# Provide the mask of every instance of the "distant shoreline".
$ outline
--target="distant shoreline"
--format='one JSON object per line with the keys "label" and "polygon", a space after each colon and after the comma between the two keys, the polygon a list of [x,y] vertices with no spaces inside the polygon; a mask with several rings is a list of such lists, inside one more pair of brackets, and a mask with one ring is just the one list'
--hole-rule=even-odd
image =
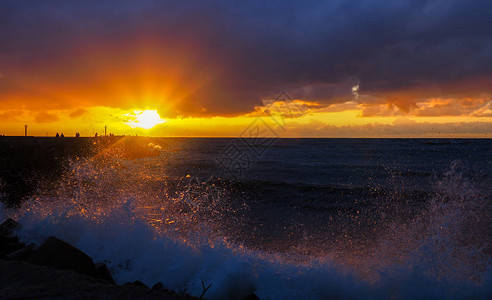
{"label": "distant shoreline", "polygon": [[488,140],[492,139],[492,137],[257,137],[245,138],[236,136],[222,137],[207,137],[185,136],[141,136],[129,135],[105,136],[82,136],[78,137],[72,136],[66,136],[62,138],[57,138],[53,136],[14,136],[0,135],[0,138],[23,139],[41,138],[44,139],[66,139],[89,138],[99,139],[102,138],[148,138],[171,139],[179,138],[198,139],[269,139],[271,138],[284,140],[297,139],[303,140],[316,139],[339,140],[343,140],[370,139],[375,140],[379,139],[390,140]]}

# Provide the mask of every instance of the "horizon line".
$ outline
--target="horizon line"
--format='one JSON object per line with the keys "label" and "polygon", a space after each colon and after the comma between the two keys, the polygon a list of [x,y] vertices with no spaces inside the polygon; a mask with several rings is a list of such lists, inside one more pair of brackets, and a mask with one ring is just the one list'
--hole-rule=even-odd
{"label": "horizon line", "polygon": [[416,136],[398,137],[380,136],[382,137],[313,137],[252,137],[248,138],[236,136],[146,136],[138,135],[140,136],[133,135],[97,136],[82,136],[78,137],[72,136],[59,137],[51,136],[34,136],[12,135],[0,135],[0,138],[42,138],[65,139],[90,138],[123,138],[127,137],[140,138],[198,138],[205,139],[203,138],[216,139],[492,139],[492,136],[476,137],[448,137],[444,136],[434,137],[420,137]]}

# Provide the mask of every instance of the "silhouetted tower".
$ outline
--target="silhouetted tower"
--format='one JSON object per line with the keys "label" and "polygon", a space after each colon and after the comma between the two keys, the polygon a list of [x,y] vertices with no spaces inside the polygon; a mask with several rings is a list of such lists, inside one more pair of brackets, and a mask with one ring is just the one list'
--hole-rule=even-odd
{"label": "silhouetted tower", "polygon": [[105,136],[107,136],[107,126],[105,124]]}
{"label": "silhouetted tower", "polygon": [[27,138],[27,135],[28,125],[26,124],[24,125],[25,129],[25,135]]}

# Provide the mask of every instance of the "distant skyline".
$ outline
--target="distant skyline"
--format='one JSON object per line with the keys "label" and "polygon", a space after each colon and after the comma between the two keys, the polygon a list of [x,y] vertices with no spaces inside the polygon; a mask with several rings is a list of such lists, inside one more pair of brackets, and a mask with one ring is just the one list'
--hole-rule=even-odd
{"label": "distant skyline", "polygon": [[[63,132],[66,136],[103,134],[106,124],[109,132],[119,135],[237,137],[260,116],[267,125],[278,131],[278,124],[266,113],[276,95],[285,90],[302,113],[284,114],[285,125],[277,135],[282,137],[491,137],[492,126],[492,1],[421,0],[413,1],[251,1],[239,3],[228,1],[195,1],[191,2],[155,0],[131,1],[45,1],[5,0],[0,2],[0,135],[23,135],[27,123],[29,135],[44,136]],[[279,101],[275,106],[285,110],[288,103]]]}

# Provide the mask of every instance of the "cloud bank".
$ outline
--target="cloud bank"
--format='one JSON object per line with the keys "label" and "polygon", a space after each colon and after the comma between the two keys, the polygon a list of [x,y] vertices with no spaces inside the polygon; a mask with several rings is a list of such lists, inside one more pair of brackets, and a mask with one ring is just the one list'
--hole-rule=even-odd
{"label": "cloud bank", "polygon": [[[492,92],[492,34],[491,1],[424,0],[410,1],[355,0],[339,1],[300,1],[295,3],[282,1],[251,1],[239,3],[228,1],[195,1],[191,2],[146,0],[142,1],[45,1],[5,0],[0,3],[0,108],[13,109],[20,105],[31,110],[58,109],[74,109],[85,106],[107,106],[127,109],[151,105],[167,116],[195,116],[238,115],[250,112],[264,100],[285,89],[294,98],[318,103],[325,107],[350,101],[367,106],[364,116],[389,113],[373,107],[384,105],[403,114],[418,110],[418,114],[469,114],[481,109],[490,111],[490,96]],[[448,108],[424,109],[418,104],[449,100]],[[468,102],[476,103],[476,109],[469,109]],[[40,119],[46,120],[51,118],[40,112]],[[353,86],[359,86],[356,95]]]}

